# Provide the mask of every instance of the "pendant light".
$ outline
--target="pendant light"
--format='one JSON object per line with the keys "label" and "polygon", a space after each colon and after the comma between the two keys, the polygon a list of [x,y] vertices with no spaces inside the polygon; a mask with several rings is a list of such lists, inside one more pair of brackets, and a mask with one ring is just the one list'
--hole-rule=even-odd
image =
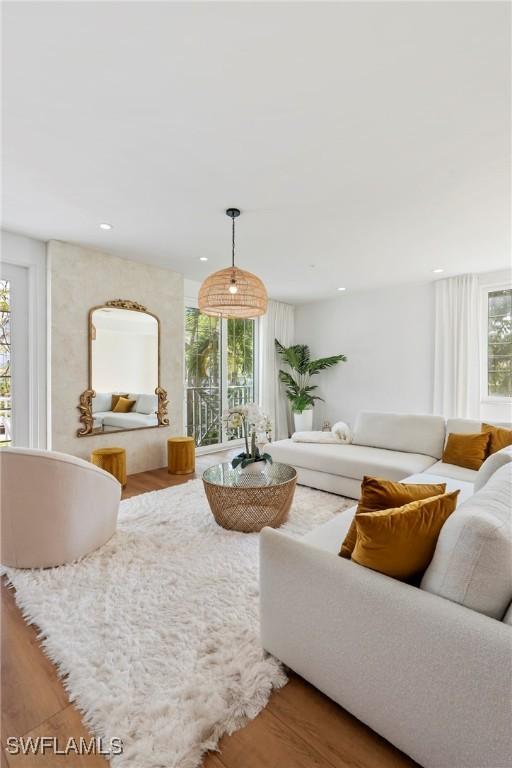
{"label": "pendant light", "polygon": [[232,266],[212,274],[203,281],[199,293],[199,309],[203,314],[226,318],[252,318],[265,314],[267,307],[267,294],[264,284],[257,276],[235,266],[235,219],[240,216],[240,210],[236,208],[230,208],[226,210],[226,215],[232,219]]}

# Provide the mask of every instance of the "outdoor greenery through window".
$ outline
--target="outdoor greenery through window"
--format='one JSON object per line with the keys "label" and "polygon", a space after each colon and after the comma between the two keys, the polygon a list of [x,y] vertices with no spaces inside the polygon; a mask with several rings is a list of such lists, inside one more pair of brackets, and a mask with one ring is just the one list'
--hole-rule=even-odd
{"label": "outdoor greenery through window", "polygon": [[498,397],[512,397],[512,289],[506,289],[488,292],[488,310],[487,339],[488,343],[487,368],[487,379],[488,395]]}
{"label": "outdoor greenery through window", "polygon": [[6,280],[0,280],[0,446],[9,445],[11,441],[11,409],[12,405],[11,388],[10,343],[10,299],[9,282]]}
{"label": "outdoor greenery through window", "polygon": [[196,308],[186,307],[185,314],[186,422],[188,435],[193,436],[198,447],[217,444],[242,436],[226,433],[222,417],[223,412],[233,405],[243,405],[254,402],[256,394],[255,389],[255,321],[242,319],[222,320],[204,315]]}

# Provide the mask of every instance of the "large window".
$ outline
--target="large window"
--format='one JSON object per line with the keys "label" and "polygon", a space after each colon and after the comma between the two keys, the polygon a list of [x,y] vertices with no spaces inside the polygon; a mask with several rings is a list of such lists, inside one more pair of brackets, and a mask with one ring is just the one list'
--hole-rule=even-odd
{"label": "large window", "polygon": [[254,402],[256,397],[255,334],[255,320],[222,320],[204,315],[196,308],[186,307],[185,319],[186,417],[187,435],[193,436],[198,447],[219,444],[242,436],[237,434],[229,435],[225,433],[222,414],[228,407]]}
{"label": "large window", "polygon": [[487,337],[486,374],[487,396],[491,398],[512,398],[512,288],[486,291],[487,301]]}

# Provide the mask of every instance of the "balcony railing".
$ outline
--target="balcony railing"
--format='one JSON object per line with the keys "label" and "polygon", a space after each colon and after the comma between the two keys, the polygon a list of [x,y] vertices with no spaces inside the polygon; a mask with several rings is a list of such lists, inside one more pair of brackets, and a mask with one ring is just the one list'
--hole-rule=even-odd
{"label": "balcony railing", "polygon": [[[186,394],[186,405],[187,435],[194,437],[197,447],[222,443],[224,439],[236,439],[242,437],[241,432],[229,436],[223,436],[221,390],[217,387],[187,387]],[[254,389],[252,383],[247,385],[228,385],[227,390],[228,407],[250,404],[254,399]]]}

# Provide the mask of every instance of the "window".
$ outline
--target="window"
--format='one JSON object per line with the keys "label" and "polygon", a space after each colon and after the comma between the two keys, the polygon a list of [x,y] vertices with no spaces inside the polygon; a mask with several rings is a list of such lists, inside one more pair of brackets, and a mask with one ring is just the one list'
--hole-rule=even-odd
{"label": "window", "polygon": [[0,280],[0,446],[9,445],[11,441],[11,412],[12,408],[11,385],[11,369],[10,306],[10,285],[8,280]]}
{"label": "window", "polygon": [[193,436],[198,447],[216,445],[234,439],[241,438],[241,434],[229,435],[225,433],[222,414],[228,407],[254,402],[256,395],[255,362],[255,320],[222,320],[204,315],[196,308],[186,307],[185,314],[186,429],[189,436]]}
{"label": "window", "polygon": [[487,316],[486,331],[487,335],[486,376],[486,396],[492,398],[512,398],[512,288],[486,290],[487,302]]}
{"label": "window", "polygon": [[[227,327],[227,406],[244,405],[255,401],[254,370],[254,331],[255,321],[242,319],[228,319]],[[240,430],[232,439],[241,438],[242,434]]]}

